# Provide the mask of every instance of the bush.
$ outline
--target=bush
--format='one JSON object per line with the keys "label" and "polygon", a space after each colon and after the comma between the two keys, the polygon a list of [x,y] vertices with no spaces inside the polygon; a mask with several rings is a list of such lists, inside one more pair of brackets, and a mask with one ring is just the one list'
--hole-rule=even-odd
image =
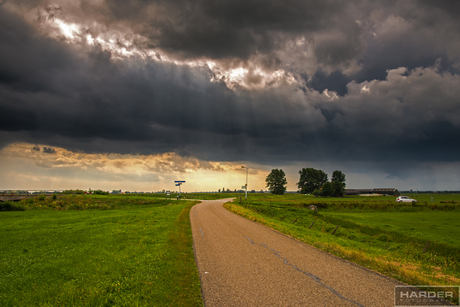
{"label": "bush", "polygon": [[0,211],[25,211],[25,209],[22,205],[10,202],[1,202],[0,205]]}
{"label": "bush", "polygon": [[96,190],[92,191],[93,194],[100,195],[109,195],[109,192],[100,190],[99,188],[98,190]]}
{"label": "bush", "polygon": [[315,197],[319,197],[322,196],[321,190],[317,189],[315,189],[312,193]]}

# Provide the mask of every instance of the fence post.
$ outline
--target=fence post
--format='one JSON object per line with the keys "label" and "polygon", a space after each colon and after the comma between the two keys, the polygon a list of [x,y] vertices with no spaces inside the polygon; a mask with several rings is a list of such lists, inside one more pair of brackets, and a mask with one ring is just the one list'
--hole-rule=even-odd
{"label": "fence post", "polygon": [[332,233],[332,235],[334,235],[339,226],[338,224]]}
{"label": "fence post", "polygon": [[427,251],[429,247],[431,242],[429,241],[428,240],[424,248],[422,253],[426,253],[426,251]]}

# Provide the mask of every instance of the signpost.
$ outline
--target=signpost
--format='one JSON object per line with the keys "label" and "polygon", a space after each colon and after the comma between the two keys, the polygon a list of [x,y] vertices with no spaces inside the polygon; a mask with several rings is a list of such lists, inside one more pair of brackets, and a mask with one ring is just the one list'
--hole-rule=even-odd
{"label": "signpost", "polygon": [[180,188],[183,182],[184,183],[186,182],[184,181],[177,180],[176,182],[175,180],[175,186],[179,186],[179,200],[181,196],[181,190]]}
{"label": "signpost", "polygon": [[248,170],[249,170],[247,166],[241,166],[241,167],[246,169],[246,183],[244,189],[245,187],[245,198],[247,201],[247,194],[248,178]]}

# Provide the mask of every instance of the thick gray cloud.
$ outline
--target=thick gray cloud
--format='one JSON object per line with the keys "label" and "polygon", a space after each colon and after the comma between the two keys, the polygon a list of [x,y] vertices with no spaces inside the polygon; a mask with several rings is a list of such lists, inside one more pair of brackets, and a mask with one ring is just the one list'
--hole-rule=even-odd
{"label": "thick gray cloud", "polygon": [[246,59],[254,53],[269,53],[286,39],[278,34],[284,34],[290,37],[298,34],[331,28],[334,26],[336,17],[343,11],[345,5],[332,0],[310,1],[295,0],[288,3],[280,1],[243,0],[234,0],[214,1],[210,0],[188,1],[149,1],[137,2],[134,6],[122,0],[109,0],[106,8],[115,18],[111,21],[125,20],[136,27],[141,28],[141,33],[150,39],[150,44],[176,54],[187,57],[234,58]]}
{"label": "thick gray cloud", "polygon": [[[395,1],[385,6],[373,1],[292,1],[288,3],[279,1],[154,1],[132,2],[111,0],[98,5],[86,0],[75,6],[58,2],[54,5],[33,1],[25,2],[14,10],[7,8],[8,2],[0,8],[0,147],[18,141],[62,147],[73,151],[153,154],[173,151],[185,156],[192,156],[207,160],[241,160],[280,164],[292,161],[370,161],[398,176],[398,169],[411,166],[418,161],[458,161],[460,129],[460,95],[458,21],[453,13],[458,7],[450,2]],[[86,25],[86,33],[101,37],[111,29],[125,33],[137,48],[159,52],[176,60],[190,61],[197,59],[214,61],[223,67],[259,65],[270,73],[283,68],[287,81],[257,87],[231,86],[223,81],[216,81],[216,71],[203,64],[189,65],[185,62],[168,61],[134,55],[120,59],[100,44],[71,43],[66,39],[47,35],[45,22],[55,18]],[[15,11],[31,12],[34,8],[41,9],[38,20],[32,22]],[[261,77],[254,75],[251,79],[255,85]],[[97,21],[97,26],[90,26],[91,21]]]}

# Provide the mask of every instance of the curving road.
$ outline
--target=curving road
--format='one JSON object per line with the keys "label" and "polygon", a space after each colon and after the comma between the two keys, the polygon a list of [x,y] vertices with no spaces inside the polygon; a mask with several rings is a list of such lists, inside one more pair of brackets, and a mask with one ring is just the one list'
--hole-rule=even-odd
{"label": "curving road", "polygon": [[402,283],[326,253],[230,212],[224,208],[222,203],[228,200],[205,201],[194,206],[190,212],[196,259],[202,285],[202,291],[205,306],[373,306],[394,306],[394,286]]}

